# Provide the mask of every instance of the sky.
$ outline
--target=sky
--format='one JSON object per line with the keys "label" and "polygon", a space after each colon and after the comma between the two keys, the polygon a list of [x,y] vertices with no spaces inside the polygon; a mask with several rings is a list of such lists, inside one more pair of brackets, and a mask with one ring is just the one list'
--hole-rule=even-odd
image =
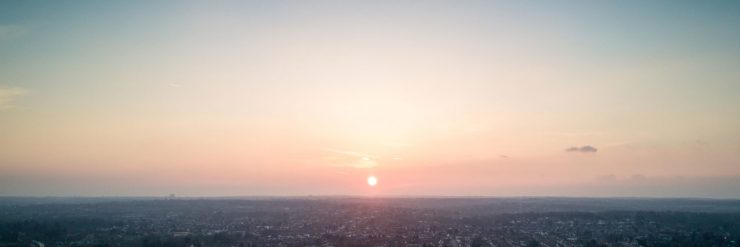
{"label": "sky", "polygon": [[[0,1],[0,196],[269,196],[336,195],[381,196],[618,196],[740,198],[740,1],[200,1],[113,1]],[[377,186],[367,185],[368,176],[377,176]]]}

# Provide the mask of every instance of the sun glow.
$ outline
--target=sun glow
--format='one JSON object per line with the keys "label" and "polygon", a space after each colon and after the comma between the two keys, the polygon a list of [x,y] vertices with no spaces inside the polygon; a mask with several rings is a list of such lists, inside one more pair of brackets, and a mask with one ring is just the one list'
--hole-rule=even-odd
{"label": "sun glow", "polygon": [[371,186],[376,186],[378,181],[376,177],[371,175],[372,176],[368,176],[367,181],[368,185]]}

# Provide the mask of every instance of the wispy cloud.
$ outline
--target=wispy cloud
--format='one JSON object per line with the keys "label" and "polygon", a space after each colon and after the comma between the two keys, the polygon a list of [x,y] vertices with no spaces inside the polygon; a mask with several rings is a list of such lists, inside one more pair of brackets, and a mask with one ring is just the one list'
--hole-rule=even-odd
{"label": "wispy cloud", "polygon": [[182,84],[174,83],[170,83],[167,85],[174,88],[178,88],[182,87]]}
{"label": "wispy cloud", "polygon": [[570,147],[565,149],[566,152],[574,152],[589,153],[593,153],[598,151],[598,149],[594,147],[589,145],[585,145],[585,146],[578,147],[576,146]]}
{"label": "wispy cloud", "polygon": [[0,25],[0,41],[15,38],[22,36],[28,32],[28,30],[26,27],[19,25]]}
{"label": "wispy cloud", "polygon": [[20,88],[16,88],[0,87],[0,111],[8,110],[9,109],[13,108],[13,102],[17,97],[22,95],[26,93],[26,91]]}
{"label": "wispy cloud", "polygon": [[335,154],[324,158],[325,160],[330,161],[332,166],[337,167],[349,167],[361,169],[373,168],[378,165],[375,157],[371,155],[353,151],[335,149],[331,148],[323,148],[322,150],[330,152]]}

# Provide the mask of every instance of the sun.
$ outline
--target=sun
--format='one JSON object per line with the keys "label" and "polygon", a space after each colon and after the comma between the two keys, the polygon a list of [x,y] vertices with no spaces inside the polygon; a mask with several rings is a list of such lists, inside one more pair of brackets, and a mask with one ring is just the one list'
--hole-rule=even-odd
{"label": "sun", "polygon": [[378,181],[377,177],[376,177],[372,175],[371,175],[367,177],[367,182],[369,186],[376,186]]}

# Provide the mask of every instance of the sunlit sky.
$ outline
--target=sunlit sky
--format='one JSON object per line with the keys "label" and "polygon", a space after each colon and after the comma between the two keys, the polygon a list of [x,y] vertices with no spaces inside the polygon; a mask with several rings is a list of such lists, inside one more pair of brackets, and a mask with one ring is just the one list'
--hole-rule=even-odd
{"label": "sunlit sky", "polygon": [[[232,196],[275,195],[444,196],[585,196],[740,197],[740,1],[623,1],[69,1],[0,1],[0,196]],[[368,186],[368,176],[377,176],[377,186]]]}

